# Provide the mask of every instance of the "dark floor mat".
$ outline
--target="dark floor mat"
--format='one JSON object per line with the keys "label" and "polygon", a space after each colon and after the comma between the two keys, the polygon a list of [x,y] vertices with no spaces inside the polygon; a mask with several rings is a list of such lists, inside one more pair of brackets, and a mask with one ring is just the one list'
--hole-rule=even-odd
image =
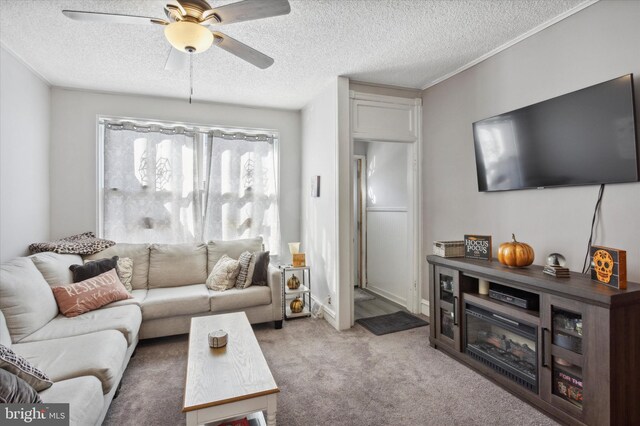
{"label": "dark floor mat", "polygon": [[359,319],[355,321],[368,330],[376,335],[382,335],[424,326],[428,325],[429,323],[413,315],[404,311],[397,311],[399,312],[372,317]]}

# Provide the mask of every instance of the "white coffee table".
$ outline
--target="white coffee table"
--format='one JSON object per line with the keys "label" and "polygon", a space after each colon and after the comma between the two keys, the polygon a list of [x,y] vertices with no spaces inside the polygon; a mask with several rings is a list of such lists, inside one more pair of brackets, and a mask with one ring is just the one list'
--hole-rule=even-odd
{"label": "white coffee table", "polygon": [[[265,410],[267,414],[266,425],[276,426],[277,395],[279,391],[251,327],[245,313],[233,313],[193,318],[191,322],[187,370],[183,410],[186,414],[186,424],[191,426],[214,422],[219,423],[225,420],[246,416]],[[225,348],[213,349],[208,346],[208,332],[221,329],[228,331],[228,342]]]}

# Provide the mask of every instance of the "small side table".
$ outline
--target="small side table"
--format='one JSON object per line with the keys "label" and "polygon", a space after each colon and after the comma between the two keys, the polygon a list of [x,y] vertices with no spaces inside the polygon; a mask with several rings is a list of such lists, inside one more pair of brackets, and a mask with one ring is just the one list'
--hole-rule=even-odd
{"label": "small side table", "polygon": [[[294,267],[290,265],[280,265],[279,268],[281,271],[282,302],[283,316],[286,321],[294,318],[309,317],[311,314],[311,291],[310,270],[310,266],[300,267]],[[299,313],[295,313],[291,312],[290,304],[296,297],[300,297],[304,303],[303,311]],[[287,281],[295,274],[300,281],[300,287],[294,290],[288,288]]]}

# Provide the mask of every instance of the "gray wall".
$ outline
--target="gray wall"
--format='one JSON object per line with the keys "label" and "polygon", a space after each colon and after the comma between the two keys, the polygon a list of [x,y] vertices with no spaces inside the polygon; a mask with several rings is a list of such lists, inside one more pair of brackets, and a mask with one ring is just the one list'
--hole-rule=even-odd
{"label": "gray wall", "polygon": [[188,122],[223,126],[274,129],[280,133],[280,213],[282,241],[281,253],[288,257],[287,242],[300,240],[300,112],[210,103],[197,103],[189,104],[187,100],[101,93],[52,88],[51,161],[51,237],[56,238],[96,229],[96,213],[97,182],[96,169],[97,128],[96,121],[98,115],[106,115]]}
{"label": "gray wall", "polygon": [[4,48],[0,48],[0,193],[1,197],[0,210],[0,262],[26,254],[29,243],[49,240],[49,152],[50,90],[49,86],[21,62]]}
{"label": "gray wall", "polygon": [[[461,239],[464,233],[490,234],[494,238],[494,257],[499,243],[508,240],[513,231],[520,240],[530,243],[536,252],[535,264],[544,264],[547,253],[558,252],[566,255],[571,271],[579,271],[582,267],[598,186],[516,191],[501,193],[478,193],[477,187],[471,122],[550,98],[629,73],[635,73],[636,109],[640,109],[640,1],[601,1],[558,23],[475,66],[423,92],[423,220],[424,228],[423,241],[425,253],[431,253],[433,240]],[[640,183],[607,185],[601,210],[602,218],[595,237],[595,243],[627,250],[629,280],[640,282]],[[423,288],[423,297],[428,296],[426,273]]]}

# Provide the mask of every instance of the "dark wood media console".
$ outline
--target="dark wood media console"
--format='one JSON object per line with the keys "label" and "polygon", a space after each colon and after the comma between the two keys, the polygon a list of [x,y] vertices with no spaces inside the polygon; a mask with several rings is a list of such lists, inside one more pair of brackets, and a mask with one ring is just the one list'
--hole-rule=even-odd
{"label": "dark wood media console", "polygon": [[[556,278],[543,274],[541,266],[514,269],[503,266],[497,260],[487,261],[429,256],[430,344],[484,375],[520,398],[545,412],[562,423],[575,425],[640,425],[640,283],[629,283],[627,290],[620,290],[596,283],[583,274],[571,273],[570,278]],[[496,299],[479,293],[481,280],[488,280],[491,290],[507,293],[510,302]]]}

